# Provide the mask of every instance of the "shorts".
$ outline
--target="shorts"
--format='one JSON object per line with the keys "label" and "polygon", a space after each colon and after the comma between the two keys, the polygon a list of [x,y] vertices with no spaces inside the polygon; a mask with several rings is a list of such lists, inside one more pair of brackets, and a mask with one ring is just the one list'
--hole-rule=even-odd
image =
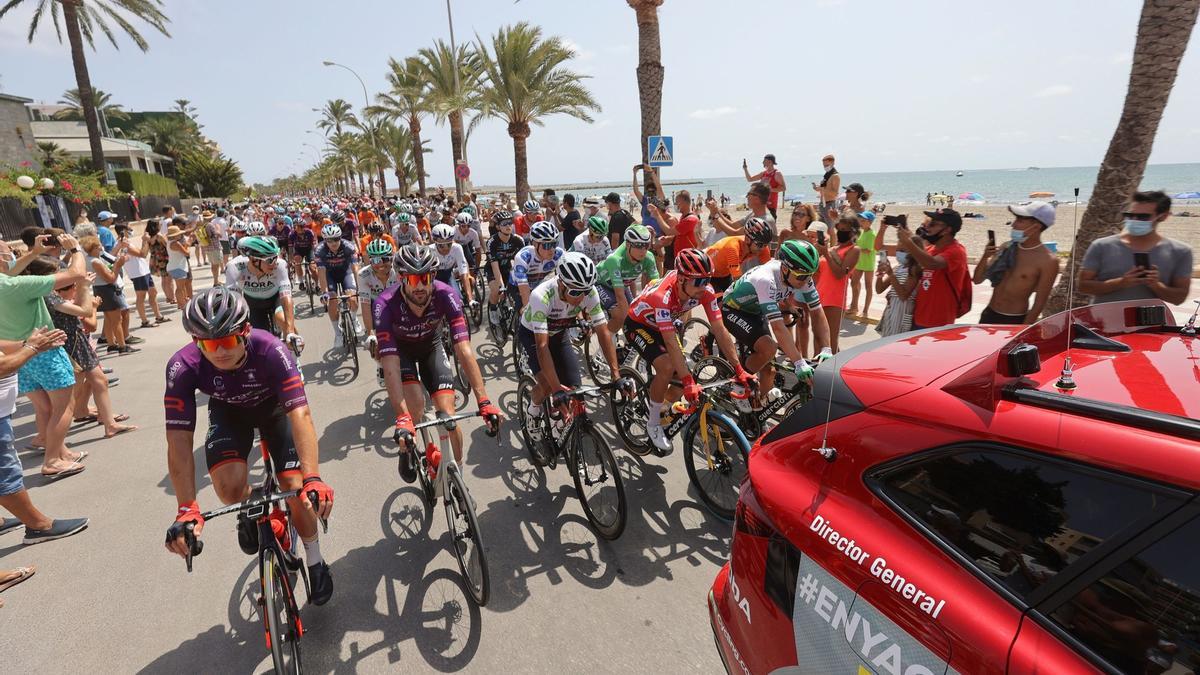
{"label": "shorts", "polygon": [[184,280],[191,279],[191,273],[190,269],[168,269],[167,272],[172,279],[179,280]]}
{"label": "shorts", "polygon": [[331,296],[345,292],[352,295],[356,295],[357,285],[351,266],[345,268],[326,268],[326,276],[329,292]]}
{"label": "shorts", "polygon": [[455,386],[455,376],[442,339],[433,339],[432,344],[421,343],[408,350],[398,344],[396,355],[399,359],[402,383],[407,384],[420,382],[431,396],[439,392],[452,391]]}
{"label": "shorts", "polygon": [[313,262],[313,257],[314,249],[310,247],[306,248],[296,248],[292,250],[292,254],[293,258],[301,258],[306,262]]}
{"label": "shorts", "polygon": [[220,247],[222,255],[226,255],[231,254],[232,248],[230,240],[226,239],[222,239],[220,242]]}
{"label": "shorts", "polygon": [[71,361],[65,350],[59,347],[32,357],[18,372],[18,394],[23,395],[29,392],[38,390],[51,391],[72,387],[76,380]]}
{"label": "shorts", "polygon": [[[505,266],[502,265],[499,267],[500,271],[500,275],[499,280],[502,285],[507,284],[511,274],[511,265]],[[491,264],[486,264],[484,268],[486,276],[490,280],[496,279],[493,275]]]}
{"label": "shorts", "polygon": [[245,296],[249,311],[249,320],[251,327],[277,334],[277,327],[274,321],[274,314],[282,308],[282,293],[278,293],[268,298],[256,298]]}
{"label": "shorts", "polygon": [[457,288],[457,280],[458,276],[453,268],[449,269],[440,269],[436,271],[435,279],[440,282],[453,285]]}
{"label": "shorts", "polygon": [[1012,325],[1023,325],[1025,322],[1025,314],[1015,315],[1001,313],[994,310],[989,307],[985,308],[981,314],[979,324]]}
{"label": "shorts", "polygon": [[19,492],[24,489],[23,480],[23,467],[13,443],[13,433],[10,416],[0,418],[0,497],[8,496]]}
{"label": "shorts", "polygon": [[131,279],[135,291],[148,291],[155,286],[152,274],[147,274],[143,276]]}
{"label": "shorts", "polygon": [[93,287],[94,294],[101,299],[101,303],[97,309],[101,312],[108,312],[126,310],[128,307],[125,300],[124,295],[116,286],[110,285],[98,285]]}
{"label": "shorts", "polygon": [[[628,342],[644,361],[652,366],[655,360],[666,353],[666,344],[664,335],[656,328],[644,325],[628,316],[623,325],[626,338]],[[682,352],[682,346],[676,333],[673,337],[679,345]]]}
{"label": "shorts", "polygon": [[725,307],[723,311],[723,324],[732,336],[737,344],[752,348],[761,337],[772,335],[763,316]]}
{"label": "shorts", "polygon": [[[549,348],[558,380],[561,384],[574,388],[580,387],[581,381],[580,368],[577,351],[566,337],[567,331],[549,335]],[[529,365],[533,375],[538,375],[542,369],[537,355],[536,338],[534,333],[523,325],[518,328],[517,336],[521,346],[527,357]]]}
{"label": "shorts", "polygon": [[205,254],[210,265],[222,265],[224,261],[224,254],[220,248],[209,248],[205,250]]}
{"label": "shorts", "polygon": [[[597,283],[595,287],[598,293],[601,305],[605,312],[610,312],[617,303],[617,297],[613,288],[604,284]],[[627,304],[632,302],[633,297],[631,292],[627,287],[623,287],[625,297]]]}
{"label": "shorts", "polygon": [[208,404],[209,425],[205,441],[205,455],[209,474],[221,465],[232,462],[248,463],[256,429],[271,458],[276,477],[291,473],[300,473],[301,467],[286,413],[273,397],[253,407],[239,407],[211,397]]}

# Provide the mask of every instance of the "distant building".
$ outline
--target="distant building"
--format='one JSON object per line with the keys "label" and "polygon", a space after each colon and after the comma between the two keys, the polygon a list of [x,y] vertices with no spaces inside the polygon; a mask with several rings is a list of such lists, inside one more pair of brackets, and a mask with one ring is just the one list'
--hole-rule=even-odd
{"label": "distant building", "polygon": [[[112,179],[114,170],[132,169],[154,174],[175,176],[173,161],[170,157],[155,153],[148,144],[139,141],[122,138],[102,137],[101,142],[107,172]],[[37,142],[53,142],[72,157],[91,158],[91,150],[85,121],[34,121],[28,123]],[[114,135],[124,134],[120,129],[114,129]]]}
{"label": "distant building", "polygon": [[37,165],[35,137],[30,125],[30,115],[26,106],[31,99],[0,93],[0,165],[19,166],[23,161]]}

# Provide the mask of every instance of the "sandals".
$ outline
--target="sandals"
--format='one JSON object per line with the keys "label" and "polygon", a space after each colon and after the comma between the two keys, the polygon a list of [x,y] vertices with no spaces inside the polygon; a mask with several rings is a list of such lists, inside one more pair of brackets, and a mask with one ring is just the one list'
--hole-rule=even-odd
{"label": "sandals", "polygon": [[157,324],[153,323],[149,321],[144,321],[140,323],[140,328],[151,328],[156,327]]}
{"label": "sandals", "polygon": [[172,320],[170,317],[157,317],[154,323],[156,324],[156,325],[169,322]]}
{"label": "sandals", "polygon": [[11,573],[17,574],[17,576],[0,583],[0,592],[12,587],[23,582],[33,576],[37,572],[36,567],[31,566],[21,567],[10,570]]}
{"label": "sandals", "polygon": [[90,414],[85,416],[73,418],[72,423],[74,424],[93,423],[98,422],[98,415],[94,414]]}
{"label": "sandals", "polygon": [[52,472],[41,471],[42,476],[52,481],[80,473],[87,468],[76,461],[69,464],[67,468]]}

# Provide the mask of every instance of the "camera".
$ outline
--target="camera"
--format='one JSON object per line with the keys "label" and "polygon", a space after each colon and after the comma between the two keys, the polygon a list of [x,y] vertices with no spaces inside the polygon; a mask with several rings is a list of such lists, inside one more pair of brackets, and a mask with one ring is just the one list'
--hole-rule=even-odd
{"label": "camera", "polygon": [[907,229],[907,214],[902,214],[900,215],[885,215],[883,218],[883,223],[887,225],[892,225]]}

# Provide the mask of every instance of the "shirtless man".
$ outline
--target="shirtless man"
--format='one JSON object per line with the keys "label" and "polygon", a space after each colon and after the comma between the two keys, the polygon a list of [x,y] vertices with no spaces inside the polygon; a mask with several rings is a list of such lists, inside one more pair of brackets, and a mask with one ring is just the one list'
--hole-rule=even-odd
{"label": "shirtless man", "polygon": [[840,192],[840,176],[835,167],[835,158],[831,153],[822,157],[822,163],[825,170],[821,183],[813,182],[812,186],[818,197],[818,212],[823,222],[832,228],[837,217],[837,213],[832,211]]}
{"label": "shirtless man", "polygon": [[[1029,325],[1038,319],[1048,299],[1060,267],[1058,259],[1040,240],[1041,233],[1055,222],[1055,207],[1045,202],[1035,201],[1022,206],[1008,207],[1015,219],[1011,224],[1010,242],[998,248],[989,242],[974,271],[973,280],[976,285],[987,279],[993,283],[994,290],[988,305],[981,314],[980,324]],[[1029,302],[1030,296],[1035,296],[1031,307]]]}

